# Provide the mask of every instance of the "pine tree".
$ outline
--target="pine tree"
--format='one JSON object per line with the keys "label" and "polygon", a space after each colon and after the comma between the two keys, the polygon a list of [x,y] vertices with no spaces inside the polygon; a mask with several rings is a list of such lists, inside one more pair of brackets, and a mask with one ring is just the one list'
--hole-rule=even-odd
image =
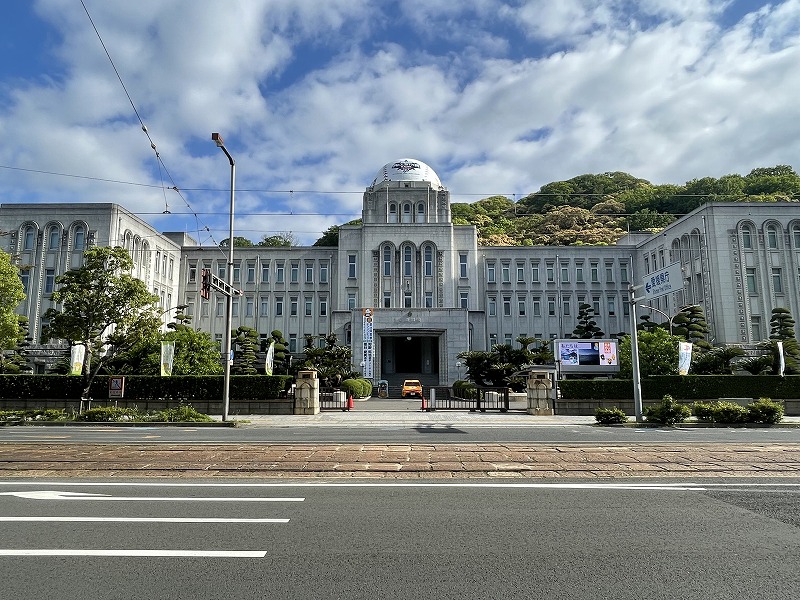
{"label": "pine tree", "polygon": [[258,358],[256,353],[259,345],[259,335],[256,329],[246,326],[239,326],[237,330],[232,330],[232,339],[234,350],[234,362],[231,373],[243,375],[252,375],[257,373],[257,368],[256,366]]}
{"label": "pine tree", "polygon": [[576,326],[571,335],[572,339],[596,339],[604,337],[604,333],[597,325],[595,318],[595,312],[592,305],[582,302],[579,306],[578,321]]}
{"label": "pine tree", "polygon": [[679,312],[672,320],[673,324],[672,334],[681,337],[692,343],[694,348],[701,351],[709,351],[713,346],[705,339],[709,331],[702,306],[693,305],[682,308]]}
{"label": "pine tree", "polygon": [[798,372],[800,365],[800,346],[795,334],[795,322],[789,310],[785,308],[779,307],[773,309],[770,321],[770,328],[769,345],[773,354],[773,373],[777,374],[779,371],[779,356],[776,342],[783,341],[783,349],[785,369],[785,374],[793,374]]}

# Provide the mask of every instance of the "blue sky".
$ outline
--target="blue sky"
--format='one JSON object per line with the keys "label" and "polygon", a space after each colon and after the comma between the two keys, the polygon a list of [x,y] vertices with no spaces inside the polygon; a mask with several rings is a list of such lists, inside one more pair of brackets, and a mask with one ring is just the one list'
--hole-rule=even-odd
{"label": "blue sky", "polygon": [[162,159],[160,166],[80,0],[35,0],[8,2],[0,28],[0,202],[118,202],[162,230],[186,231],[206,245],[227,237],[229,163],[209,139],[212,131],[220,131],[237,162],[236,233],[258,242],[261,236],[290,231],[303,243],[312,243],[326,228],[360,216],[362,192],[385,162],[411,156],[432,166],[456,202],[470,202],[496,193],[519,199],[549,182],[591,172],[624,171],[656,183],[676,183],[781,164],[797,165],[800,146],[800,0],[767,3],[756,0],[404,0],[136,0],[83,0]]}

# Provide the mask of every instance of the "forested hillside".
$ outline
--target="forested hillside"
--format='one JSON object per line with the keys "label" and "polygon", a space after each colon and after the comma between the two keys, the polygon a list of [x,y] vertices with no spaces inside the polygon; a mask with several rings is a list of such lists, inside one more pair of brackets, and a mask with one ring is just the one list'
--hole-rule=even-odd
{"label": "forested hillside", "polygon": [[659,229],[706,202],[800,202],[800,177],[790,166],[780,165],[775,167],[754,169],[747,175],[727,175],[717,179],[710,177],[689,181],[682,185],[656,185],[623,172],[581,175],[566,181],[552,182],[515,203],[505,196],[493,196],[469,204],[455,203],[451,205],[454,224],[474,224],[478,227],[480,245],[500,246],[519,245],[596,245],[613,243],[627,231]]}

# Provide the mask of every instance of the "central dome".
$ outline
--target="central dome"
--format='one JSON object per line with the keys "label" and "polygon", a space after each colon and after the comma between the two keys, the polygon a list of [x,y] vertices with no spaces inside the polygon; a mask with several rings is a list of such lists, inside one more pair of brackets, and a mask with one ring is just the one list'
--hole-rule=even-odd
{"label": "central dome", "polygon": [[372,187],[384,181],[425,181],[430,182],[432,187],[436,189],[442,188],[441,182],[438,176],[432,168],[424,162],[410,158],[403,158],[385,164],[379,171],[372,183]]}

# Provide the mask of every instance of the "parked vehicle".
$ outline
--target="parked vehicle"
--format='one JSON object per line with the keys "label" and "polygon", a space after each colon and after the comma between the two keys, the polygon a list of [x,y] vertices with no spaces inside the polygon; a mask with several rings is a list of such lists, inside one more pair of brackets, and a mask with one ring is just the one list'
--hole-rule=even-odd
{"label": "parked vehicle", "polygon": [[422,398],[422,387],[420,381],[415,379],[408,379],[403,382],[401,393],[401,398],[413,397]]}

